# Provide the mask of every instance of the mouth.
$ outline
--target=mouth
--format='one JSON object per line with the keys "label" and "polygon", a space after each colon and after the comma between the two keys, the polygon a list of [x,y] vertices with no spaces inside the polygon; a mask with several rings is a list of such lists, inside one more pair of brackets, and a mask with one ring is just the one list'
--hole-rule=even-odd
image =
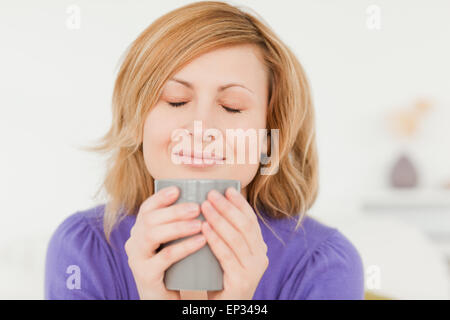
{"label": "mouth", "polygon": [[203,159],[221,161],[225,160],[225,157],[218,155],[217,157],[214,152],[210,155],[209,154],[197,153],[199,152],[191,153],[190,151],[186,151],[182,150],[178,152],[174,152],[174,156],[175,155],[182,157],[185,157],[195,159]]}

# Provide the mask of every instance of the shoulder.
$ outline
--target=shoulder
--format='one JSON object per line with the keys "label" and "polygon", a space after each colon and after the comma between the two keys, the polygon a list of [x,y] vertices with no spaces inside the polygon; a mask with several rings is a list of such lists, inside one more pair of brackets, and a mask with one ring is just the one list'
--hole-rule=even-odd
{"label": "shoulder", "polygon": [[[308,215],[303,216],[299,224],[299,217],[292,217],[280,219],[276,219],[268,216],[267,214],[263,212],[263,217],[267,222],[270,228],[265,223],[259,219],[259,223],[264,237],[264,240],[271,243],[273,247],[281,249],[280,245],[284,246],[283,250],[294,251],[301,254],[306,257],[310,252],[316,248],[329,237],[338,231],[336,228],[327,225]],[[270,231],[271,228],[274,232]]]}
{"label": "shoulder", "polygon": [[[362,274],[362,260],[358,251],[354,245],[341,231],[336,228],[326,227],[330,231],[316,241],[314,246],[309,249],[307,255],[307,267],[311,268],[311,272],[319,273],[327,273],[329,277],[337,278],[338,277],[343,280],[352,280],[349,278],[359,278]],[[323,225],[323,223],[317,222],[318,223]]]}
{"label": "shoulder", "polygon": [[[71,245],[78,246],[80,239],[85,245],[93,242],[97,242],[97,244],[106,248],[109,250],[112,249],[106,239],[103,226],[103,222],[105,211],[105,204],[101,204],[84,210],[78,211],[72,214],[63,220],[54,232],[51,239],[50,243],[57,243],[61,241],[68,241],[66,245]],[[118,245],[122,245],[129,236],[129,232],[135,219],[135,216],[127,216],[121,221],[116,226],[111,233],[110,237],[110,241],[114,248]]]}
{"label": "shoulder", "polygon": [[91,237],[96,235],[100,230],[103,219],[103,209],[104,205],[100,205],[83,211],[78,211],[65,218],[59,225],[53,233],[52,238],[53,242],[60,240],[66,240],[69,238],[74,238],[89,234]]}
{"label": "shoulder", "polygon": [[78,298],[85,299],[114,299],[118,290],[114,276],[118,271],[118,259],[107,242],[103,230],[103,224],[104,204],[86,210],[73,213],[62,221],[52,235],[48,244],[45,265],[45,299],[74,299]]}
{"label": "shoulder", "polygon": [[300,268],[301,290],[297,290],[294,294],[295,299],[364,299],[364,273],[362,260],[358,251],[351,241],[340,231],[336,228],[329,227],[315,219],[309,218],[305,225],[306,232],[311,234],[307,238],[311,240],[311,246],[307,247],[306,253]]}
{"label": "shoulder", "polygon": [[103,231],[103,225],[104,205],[99,205],[88,209],[75,212],[64,219],[58,226],[51,236],[48,247],[48,252],[57,251],[62,249],[71,251],[76,250],[84,250],[92,248],[93,245],[107,249],[107,243]]}
{"label": "shoulder", "polygon": [[364,299],[364,272],[363,263],[359,253],[355,246],[338,229],[319,244],[311,253],[305,267],[305,280],[308,284],[305,288],[304,297],[308,299]]}
{"label": "shoulder", "polygon": [[276,247],[272,254],[273,260],[279,260],[286,273],[282,281],[284,285],[280,292],[280,299],[362,299],[364,295],[364,280],[362,260],[357,249],[346,236],[337,229],[326,224],[310,216],[306,215],[302,220],[299,228],[295,229],[298,220],[287,220],[270,223],[287,243],[283,251]]}

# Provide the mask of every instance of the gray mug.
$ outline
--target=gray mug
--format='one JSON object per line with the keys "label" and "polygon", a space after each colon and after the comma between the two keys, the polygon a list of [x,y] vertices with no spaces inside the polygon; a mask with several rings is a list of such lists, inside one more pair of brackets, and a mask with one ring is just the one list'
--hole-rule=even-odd
{"label": "gray mug", "polygon": [[[164,282],[167,289],[172,290],[198,290],[219,291],[223,289],[223,271],[219,262],[209,247],[207,242],[203,247],[191,254],[173,264],[165,271]],[[233,187],[239,192],[241,191],[240,180],[212,179],[160,179],[154,181],[154,188],[155,192],[167,187],[174,185],[178,187],[180,192],[178,199],[172,204],[187,202],[195,202],[200,205],[205,201],[210,190],[214,189],[224,195],[227,187]],[[193,236],[188,236],[170,241],[161,245],[159,250],[167,246],[184,240]],[[206,221],[201,212],[197,219]]]}

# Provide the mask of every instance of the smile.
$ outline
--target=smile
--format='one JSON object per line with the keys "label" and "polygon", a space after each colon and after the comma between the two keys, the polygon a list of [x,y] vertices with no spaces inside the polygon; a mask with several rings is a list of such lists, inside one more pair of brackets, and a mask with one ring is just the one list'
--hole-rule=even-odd
{"label": "smile", "polygon": [[224,157],[216,157],[214,153],[210,155],[204,155],[200,153],[196,153],[192,156],[190,152],[184,152],[183,150],[177,153],[172,153],[176,160],[177,158],[177,163],[181,163],[191,167],[203,168],[208,167],[214,166],[216,164],[223,164],[225,159]]}

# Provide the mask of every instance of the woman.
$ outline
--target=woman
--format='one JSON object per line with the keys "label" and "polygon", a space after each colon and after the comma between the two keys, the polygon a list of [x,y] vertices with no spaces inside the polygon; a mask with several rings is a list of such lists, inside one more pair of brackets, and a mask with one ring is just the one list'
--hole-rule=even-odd
{"label": "woman", "polygon": [[[65,220],[55,232],[49,244],[46,265],[45,296],[50,299],[191,299],[191,293],[167,290],[163,282],[164,271],[172,264],[208,244],[220,263],[224,273],[224,287],[223,291],[203,292],[203,299],[362,299],[364,287],[362,261],[356,249],[337,229],[329,227],[306,214],[316,198],[318,187],[318,160],[315,139],[314,113],[308,81],[302,67],[293,53],[270,28],[254,16],[226,3],[205,1],[190,4],[163,15],[142,32],[129,48],[122,64],[114,87],[112,126],[100,145],[92,150],[111,152],[104,187],[111,200],[90,210],[76,212]],[[194,136],[194,121],[200,121],[205,129],[214,128],[224,133],[228,129],[262,129],[279,130],[278,144],[269,143],[268,150],[277,166],[266,167],[263,175],[261,163],[225,163],[202,167],[174,163],[172,133],[179,128]],[[173,204],[179,195],[177,188],[168,196],[166,188],[154,194],[153,180],[166,178],[235,179],[241,182],[241,194],[230,188],[224,196],[214,197],[214,192],[210,192],[206,201],[189,212],[188,204]],[[159,244],[189,235],[197,235],[159,251]],[[201,211],[207,220],[202,223],[196,218]],[[227,144],[223,147],[237,154],[236,148]]]}

